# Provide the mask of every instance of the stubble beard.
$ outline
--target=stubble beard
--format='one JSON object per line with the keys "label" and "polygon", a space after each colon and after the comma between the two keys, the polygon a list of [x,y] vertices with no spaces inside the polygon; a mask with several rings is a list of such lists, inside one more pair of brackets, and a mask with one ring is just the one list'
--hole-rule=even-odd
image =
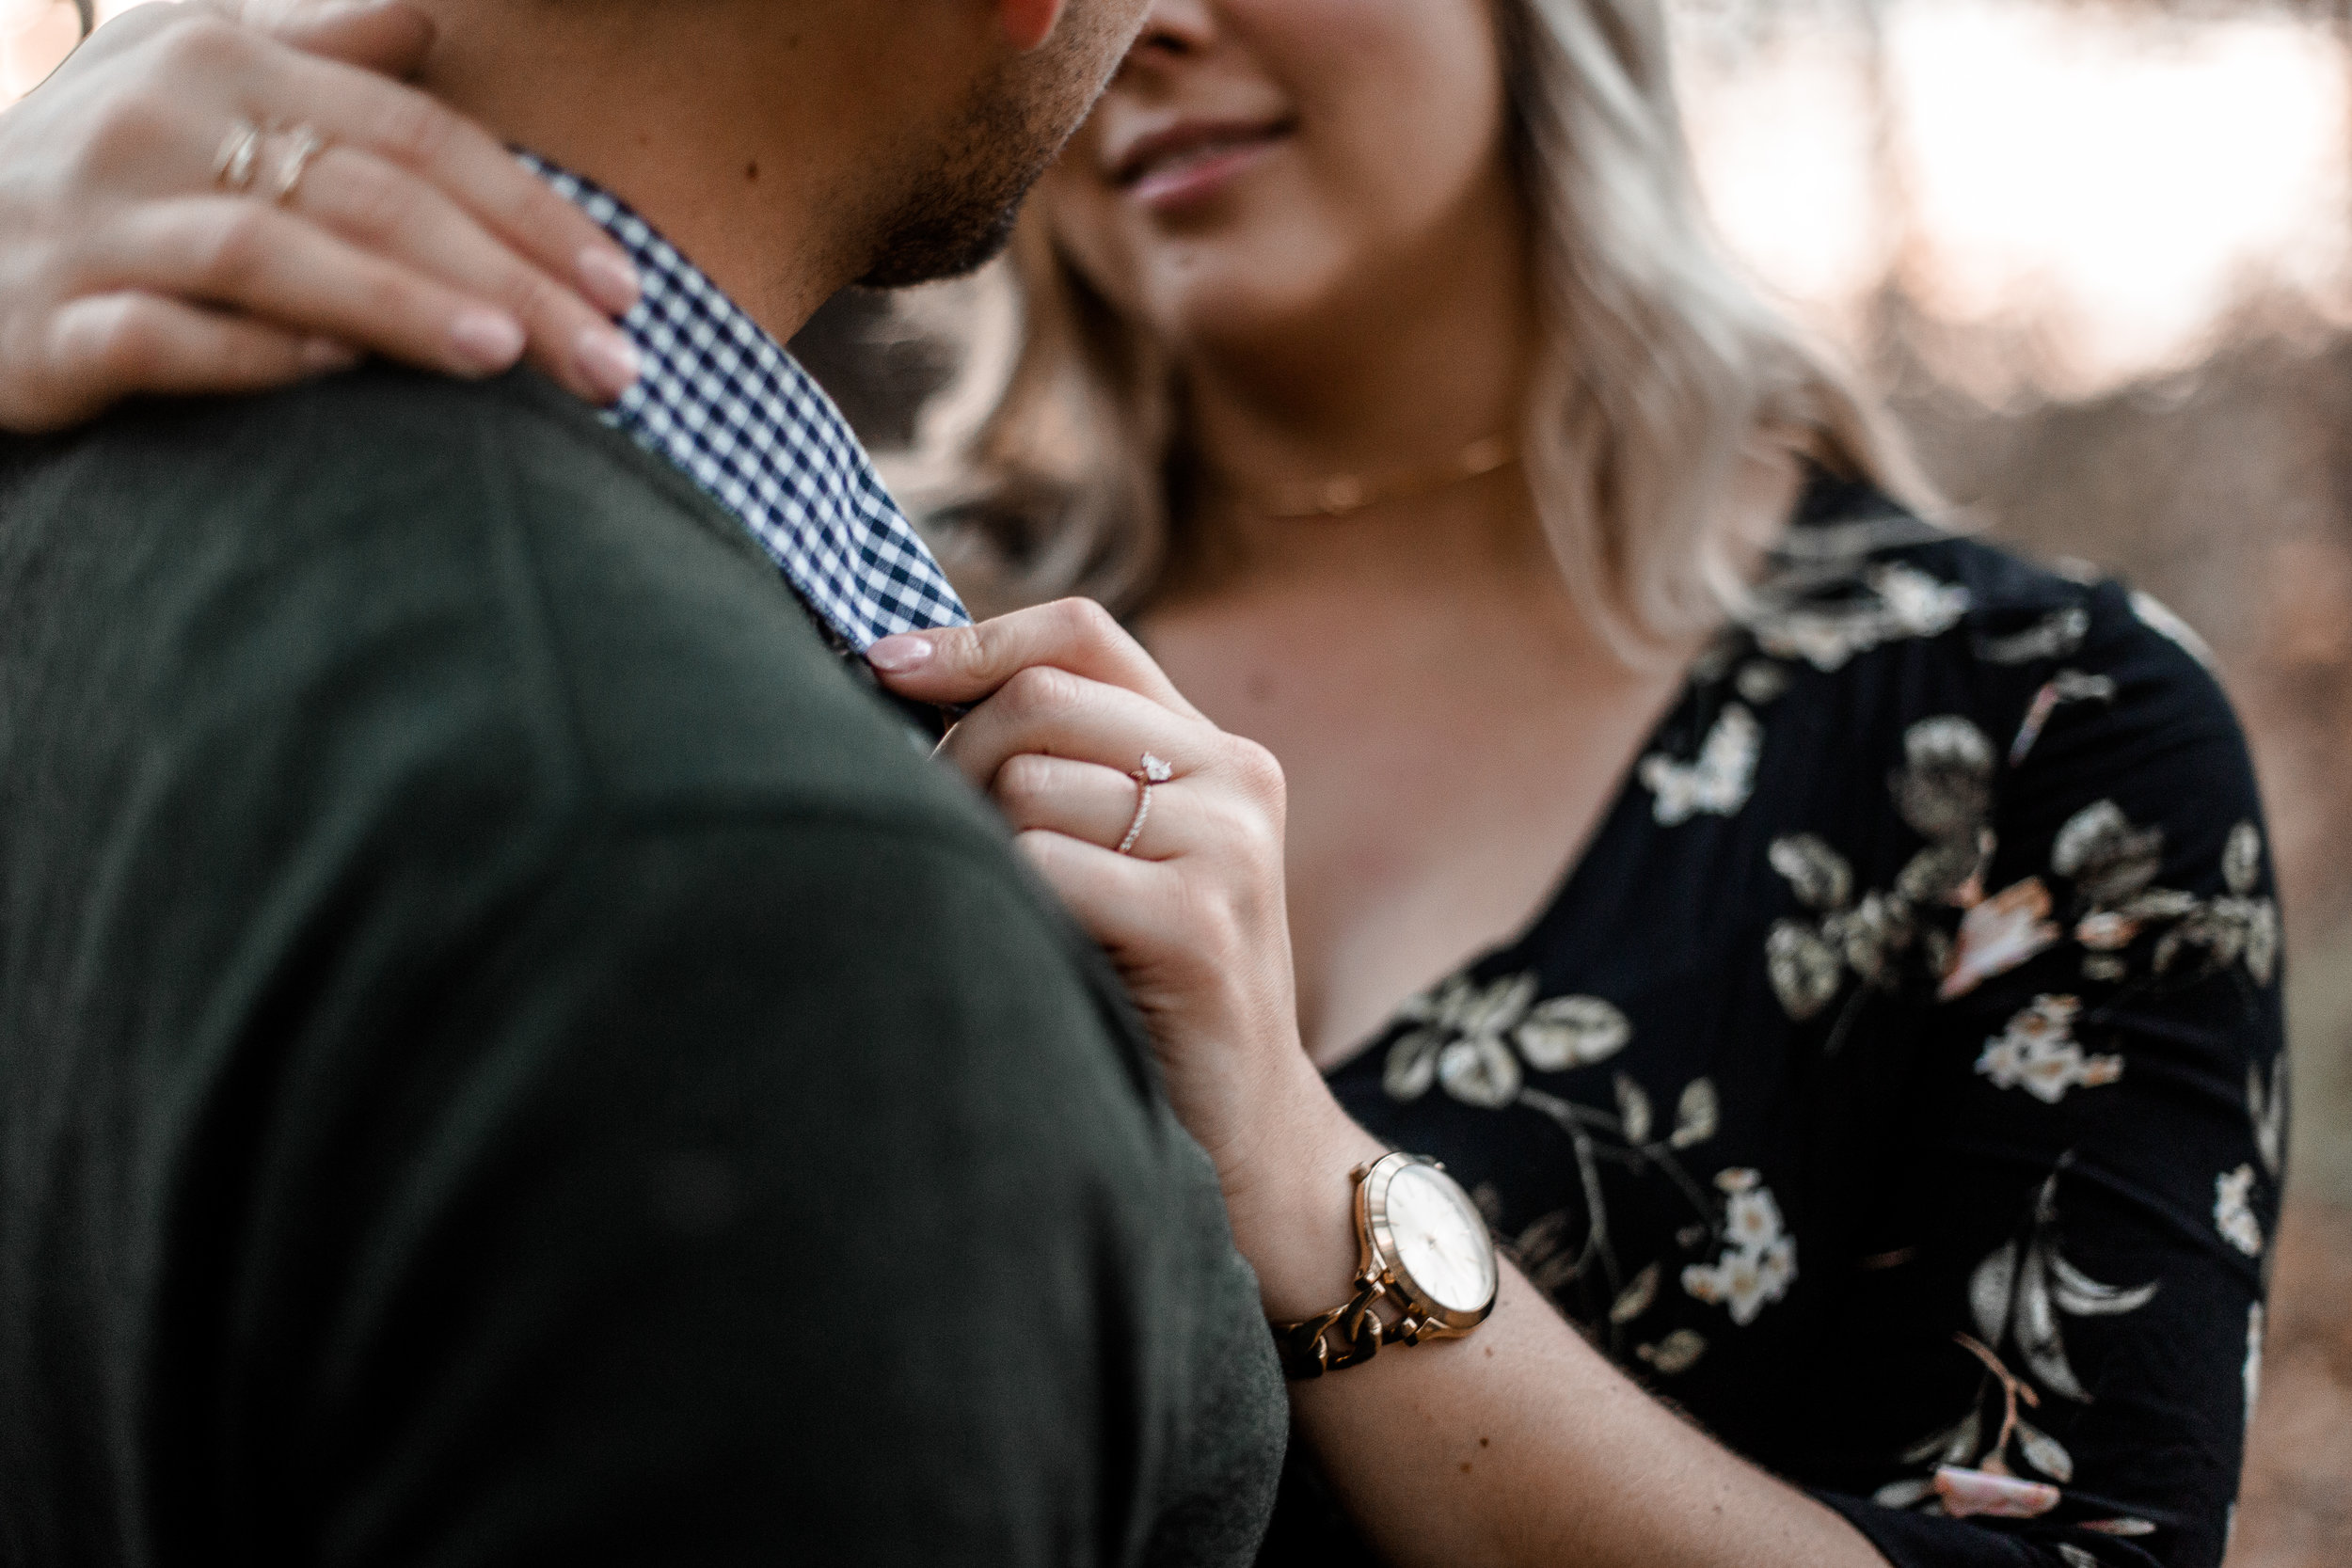
{"label": "stubble beard", "polygon": [[877,230],[882,237],[859,287],[892,290],[964,276],[1000,256],[1012,238],[1022,203],[1091,106],[1108,72],[1087,65],[1088,48],[1083,42],[1063,49],[1053,61],[1038,62],[1037,81],[1023,85],[1003,74],[977,88],[960,122],[921,169],[911,170],[901,188],[906,193]]}

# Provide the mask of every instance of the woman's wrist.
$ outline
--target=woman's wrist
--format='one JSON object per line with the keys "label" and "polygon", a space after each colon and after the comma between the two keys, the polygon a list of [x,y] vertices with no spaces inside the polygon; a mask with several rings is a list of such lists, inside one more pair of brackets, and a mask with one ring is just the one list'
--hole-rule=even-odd
{"label": "woman's wrist", "polygon": [[1387,1152],[1386,1147],[1352,1120],[1310,1069],[1311,1085],[1301,1085],[1287,1101],[1263,1117],[1249,1157],[1219,1170],[1236,1244],[1258,1274],[1264,1308],[1271,1319],[1289,1320],[1311,1316],[1346,1300],[1359,1259],[1352,1169]]}

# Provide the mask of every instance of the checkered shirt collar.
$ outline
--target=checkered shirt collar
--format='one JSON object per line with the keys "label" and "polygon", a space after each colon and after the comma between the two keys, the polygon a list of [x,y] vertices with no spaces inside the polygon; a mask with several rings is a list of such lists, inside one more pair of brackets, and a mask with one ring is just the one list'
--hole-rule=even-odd
{"label": "checkered shirt collar", "polygon": [[594,182],[525,153],[522,160],[609,232],[628,255],[643,279],[643,298],[620,325],[641,352],[641,380],[605,418],[652,453],[671,463],[743,523],[825,626],[855,653],[898,631],[969,624],[969,615],[933,556],[882,483],[866,453],[832,401],[785,349],[637,214]]}

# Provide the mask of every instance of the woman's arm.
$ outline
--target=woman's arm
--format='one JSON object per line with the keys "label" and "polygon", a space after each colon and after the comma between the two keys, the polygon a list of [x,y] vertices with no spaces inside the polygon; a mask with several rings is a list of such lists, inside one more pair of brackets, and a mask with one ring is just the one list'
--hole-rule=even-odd
{"label": "woman's arm", "polygon": [[[1239,1244],[1257,1269],[1269,1315],[1304,1318],[1345,1300],[1357,1259],[1349,1167],[1385,1151],[1333,1100],[1298,1043],[1282,888],[1282,781],[1263,749],[1217,730],[1179,696],[1145,653],[1095,606],[1072,600],[966,630],[888,639],[870,657],[896,690],[934,702],[983,701],[946,742],[946,754],[1004,807],[1026,853],[1118,961],[1158,1040],[1172,1103],[1217,1164]],[[1750,1465],[1652,1400],[1610,1366],[1517,1273],[1506,1268],[1496,1312],[1469,1338],[1401,1350],[1293,1389],[1295,1416],[1350,1516],[1386,1560],[1402,1564],[1739,1565],[1742,1568],[1884,1568],[1880,1555],[1834,1511]],[[1140,784],[1129,775],[1148,751],[1172,765],[1131,856],[1113,852],[1134,818]]]}
{"label": "woman's arm", "polygon": [[[606,319],[629,309],[637,288],[625,255],[583,215],[520,167],[490,135],[389,77],[417,68],[434,38],[422,13],[388,0],[305,9],[273,32],[239,25],[210,4],[140,7],[102,29],[42,86],[0,115],[0,427],[28,433],[79,423],[129,394],[256,390],[345,366],[359,349],[460,377],[499,373],[523,357],[580,396],[610,402],[635,377],[629,346]],[[215,164],[241,123],[268,128],[250,191],[222,189]],[[269,195],[294,151],[296,126],[310,126],[328,142],[282,204]]]}

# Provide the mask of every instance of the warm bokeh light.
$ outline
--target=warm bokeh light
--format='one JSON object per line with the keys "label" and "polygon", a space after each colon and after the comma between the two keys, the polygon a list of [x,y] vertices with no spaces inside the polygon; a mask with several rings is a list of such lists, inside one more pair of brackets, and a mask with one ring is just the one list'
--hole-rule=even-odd
{"label": "warm bokeh light", "polygon": [[77,14],[70,0],[0,0],[0,106],[11,103],[45,76],[72,46],[79,33]]}
{"label": "warm bokeh light", "polygon": [[1756,48],[1724,48],[1721,8],[1685,7],[1686,87],[1704,178],[1727,238],[1765,277],[1836,329],[1893,269],[1912,304],[1958,327],[1994,325],[2036,341],[2042,389],[2079,394],[2194,360],[2226,310],[2250,292],[2290,293],[2341,317],[2352,235],[2352,135],[2346,51],[2329,24],[2265,8],[2189,20],[2157,8],[2086,7],[2023,0],[1890,0],[1877,8],[1828,24],[1817,16]]}

